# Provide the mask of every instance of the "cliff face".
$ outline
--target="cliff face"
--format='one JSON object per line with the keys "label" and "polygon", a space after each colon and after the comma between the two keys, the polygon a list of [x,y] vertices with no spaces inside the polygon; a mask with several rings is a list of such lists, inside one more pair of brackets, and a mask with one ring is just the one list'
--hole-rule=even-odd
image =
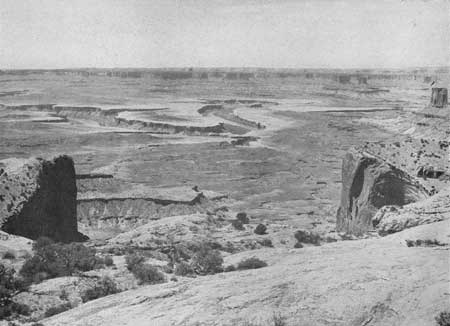
{"label": "cliff face", "polygon": [[81,236],[77,231],[76,206],[76,196],[77,192],[73,159],[67,156],[59,156],[47,161],[39,158],[26,160],[10,159],[0,161],[0,229],[8,233],[23,236],[28,238],[35,239],[41,236],[46,236],[58,241],[68,242],[80,240]]}
{"label": "cliff face", "polygon": [[386,205],[395,205],[402,206],[428,197],[428,191],[423,187],[407,173],[389,164],[378,158],[367,153],[352,150],[344,158],[342,170],[342,184],[341,201],[337,216],[337,230],[340,231],[359,235],[369,230],[373,229],[372,219],[378,209]]}

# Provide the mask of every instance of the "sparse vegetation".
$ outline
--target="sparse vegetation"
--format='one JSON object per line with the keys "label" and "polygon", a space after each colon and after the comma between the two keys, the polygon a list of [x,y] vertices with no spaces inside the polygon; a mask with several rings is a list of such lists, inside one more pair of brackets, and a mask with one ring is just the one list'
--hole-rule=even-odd
{"label": "sparse vegetation", "polygon": [[3,255],[3,259],[12,260],[14,260],[16,257],[14,252],[10,251],[6,251]]}
{"label": "sparse vegetation", "polygon": [[95,249],[87,247],[80,243],[73,243],[67,244],[55,243],[47,238],[40,238],[33,244],[34,255],[26,260],[19,273],[28,281],[33,282],[39,282],[46,279],[64,276],[69,276],[79,272],[87,271],[103,267],[103,261],[97,257]]}
{"label": "sparse vegetation", "polygon": [[137,254],[132,254],[125,257],[127,269],[132,272],[135,277],[139,280],[140,284],[153,284],[162,283],[166,282],[166,278],[162,272],[160,271],[158,267],[145,263],[145,257]]}
{"label": "sparse vegetation", "polygon": [[423,240],[417,239],[419,240],[406,240],[406,245],[409,247],[421,247],[419,246],[425,247],[442,246],[446,246],[446,244],[444,243],[442,243],[435,239],[433,240],[429,239]]}
{"label": "sparse vegetation", "polygon": [[83,302],[94,300],[98,298],[113,294],[120,292],[120,290],[118,289],[116,284],[111,278],[107,277],[103,277],[103,278],[99,280],[99,282],[94,285],[94,287],[87,289],[81,296]]}
{"label": "sparse vegetation", "polygon": [[146,258],[140,255],[136,254],[132,253],[134,254],[126,255],[125,258],[126,266],[129,271],[131,271],[136,267],[143,264]]}
{"label": "sparse vegetation", "polygon": [[262,246],[267,247],[273,247],[273,243],[272,243],[271,239],[268,239],[266,238],[259,241],[259,242]]}
{"label": "sparse vegetation", "polygon": [[105,256],[104,259],[104,264],[109,267],[114,265],[114,261],[112,257],[110,256]]}
{"label": "sparse vegetation", "polygon": [[30,311],[29,307],[25,305],[17,303],[13,301],[13,296],[20,291],[24,290],[25,286],[23,282],[19,279],[15,277],[15,271],[12,269],[0,264],[0,320],[16,315],[29,315]]}
{"label": "sparse vegetation", "polygon": [[213,274],[224,271],[222,266],[223,260],[222,256],[218,250],[213,250],[207,245],[202,245],[197,252],[193,256],[191,265],[195,272],[200,275]]}
{"label": "sparse vegetation", "polygon": [[254,233],[258,235],[262,235],[266,234],[267,229],[266,225],[262,224],[258,224],[254,230]]}
{"label": "sparse vegetation", "polygon": [[236,271],[236,267],[233,265],[229,265],[225,267],[224,272],[229,272]]}
{"label": "sparse vegetation", "polygon": [[435,319],[437,323],[437,325],[442,326],[450,326],[450,311],[443,311],[439,313],[439,314]]}
{"label": "sparse vegetation", "polygon": [[243,224],[248,224],[250,221],[246,213],[245,212],[241,212],[236,215],[236,220],[240,221]]}
{"label": "sparse vegetation", "polygon": [[251,257],[251,258],[246,259],[239,262],[237,268],[238,270],[255,269],[262,268],[267,266],[267,263],[255,257]]}
{"label": "sparse vegetation", "polygon": [[50,307],[50,308],[46,310],[45,314],[44,314],[46,318],[50,317],[68,310],[72,308],[70,304],[71,303],[64,303],[54,307]]}
{"label": "sparse vegetation", "polygon": [[245,230],[245,229],[242,222],[241,221],[236,219],[237,220],[232,220],[231,224],[235,229],[240,231]]}
{"label": "sparse vegetation", "polygon": [[181,262],[176,264],[174,272],[175,275],[184,276],[191,275],[195,273],[194,269],[187,263],[185,262]]}
{"label": "sparse vegetation", "polygon": [[135,277],[139,280],[140,284],[155,284],[162,283],[166,282],[166,278],[162,272],[155,266],[148,264],[139,264],[134,267],[131,271]]}
{"label": "sparse vegetation", "polygon": [[294,237],[296,238],[297,242],[302,243],[318,245],[320,244],[320,235],[316,233],[309,231],[301,230],[297,230],[299,231],[295,232]]}

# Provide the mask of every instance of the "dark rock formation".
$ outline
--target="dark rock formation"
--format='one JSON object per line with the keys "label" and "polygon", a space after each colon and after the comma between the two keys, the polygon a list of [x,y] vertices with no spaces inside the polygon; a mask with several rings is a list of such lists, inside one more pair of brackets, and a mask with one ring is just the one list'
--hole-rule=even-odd
{"label": "dark rock formation", "polygon": [[447,88],[432,88],[431,103],[433,107],[441,108],[447,105],[448,103],[448,92]]}
{"label": "dark rock formation", "polygon": [[39,158],[26,160],[10,159],[0,161],[0,229],[8,233],[35,239],[41,236],[46,236],[58,241],[66,242],[82,240],[83,236],[77,232],[76,205],[77,190],[76,185],[74,164],[72,158],[65,156],[58,156],[49,161]]}
{"label": "dark rock formation", "polygon": [[429,197],[428,191],[422,186],[415,179],[405,172],[368,153],[351,150],[344,159],[342,170],[342,184],[341,201],[337,216],[337,230],[340,231],[359,235],[369,230],[373,229],[372,219],[378,209],[386,205],[396,205],[401,206]]}

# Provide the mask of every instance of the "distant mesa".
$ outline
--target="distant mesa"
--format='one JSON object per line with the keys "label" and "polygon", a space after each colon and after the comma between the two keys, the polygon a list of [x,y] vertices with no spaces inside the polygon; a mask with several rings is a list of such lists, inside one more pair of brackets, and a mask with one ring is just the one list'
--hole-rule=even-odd
{"label": "distant mesa", "polygon": [[47,160],[41,158],[23,159],[8,159],[0,161],[0,229],[5,232],[33,239],[43,236],[49,237],[57,241],[68,242],[84,240],[84,236],[77,231],[77,192],[73,159],[68,156],[63,155]]}

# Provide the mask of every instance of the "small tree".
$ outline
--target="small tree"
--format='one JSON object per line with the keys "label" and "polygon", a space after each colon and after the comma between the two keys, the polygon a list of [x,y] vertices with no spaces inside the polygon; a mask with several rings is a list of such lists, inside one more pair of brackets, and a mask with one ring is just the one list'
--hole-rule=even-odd
{"label": "small tree", "polygon": [[29,315],[29,310],[28,306],[16,303],[13,300],[13,296],[24,289],[24,283],[22,282],[14,276],[15,272],[13,269],[8,268],[2,264],[0,264],[0,320],[8,317],[15,314]]}

